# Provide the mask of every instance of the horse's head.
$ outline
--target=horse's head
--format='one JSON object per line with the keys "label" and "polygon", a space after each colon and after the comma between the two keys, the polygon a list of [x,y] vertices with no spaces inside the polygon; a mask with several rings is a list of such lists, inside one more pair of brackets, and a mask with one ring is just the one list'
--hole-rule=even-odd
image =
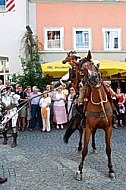
{"label": "horse's head", "polygon": [[101,75],[99,71],[98,73],[98,69],[99,65],[97,62],[97,65],[95,61],[94,63],[92,59],[91,59],[92,57],[90,52],[89,50],[87,57],[84,58],[80,60],[80,75],[86,77],[88,80],[90,85],[96,86],[96,85],[100,83],[101,77]]}

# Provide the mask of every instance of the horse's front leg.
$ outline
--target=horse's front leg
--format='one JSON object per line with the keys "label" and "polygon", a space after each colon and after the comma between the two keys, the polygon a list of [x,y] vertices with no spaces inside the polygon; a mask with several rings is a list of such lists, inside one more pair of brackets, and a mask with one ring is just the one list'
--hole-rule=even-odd
{"label": "horse's front leg", "polygon": [[82,151],[82,156],[81,161],[79,167],[79,171],[77,171],[76,175],[76,179],[79,180],[83,179],[82,178],[82,174],[83,164],[86,156],[88,152],[88,145],[90,138],[92,132],[91,131],[89,127],[90,126],[86,126],[84,136],[84,147]]}
{"label": "horse's front leg", "polygon": [[108,159],[108,163],[109,173],[109,177],[113,178],[114,176],[115,178],[115,171],[114,173],[113,168],[111,160],[111,146],[110,145],[111,141],[110,143],[112,132],[112,127],[108,127],[105,132],[106,147],[106,152]]}
{"label": "horse's front leg", "polygon": [[78,152],[80,152],[82,149],[82,142],[83,130],[83,126],[80,124],[78,128],[79,130],[80,139],[79,140]]}
{"label": "horse's front leg", "polygon": [[96,131],[95,129],[92,133],[92,143],[93,153],[96,154],[98,153],[96,148],[95,137]]}

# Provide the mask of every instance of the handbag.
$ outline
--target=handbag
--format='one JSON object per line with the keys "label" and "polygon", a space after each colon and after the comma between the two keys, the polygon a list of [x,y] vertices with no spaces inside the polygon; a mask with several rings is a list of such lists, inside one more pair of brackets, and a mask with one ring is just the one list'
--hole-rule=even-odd
{"label": "handbag", "polygon": [[46,119],[47,115],[47,112],[46,107],[42,107],[41,112],[42,118],[45,119]]}

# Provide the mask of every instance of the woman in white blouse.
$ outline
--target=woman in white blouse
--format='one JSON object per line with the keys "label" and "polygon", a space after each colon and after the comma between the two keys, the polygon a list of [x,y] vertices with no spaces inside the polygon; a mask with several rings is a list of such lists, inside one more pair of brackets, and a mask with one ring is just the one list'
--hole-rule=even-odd
{"label": "woman in white blouse", "polygon": [[45,133],[45,131],[49,132],[50,130],[50,109],[51,99],[48,95],[48,91],[44,91],[43,93],[44,93],[42,98],[40,100],[39,105],[41,108],[41,112],[43,124],[43,130]]}

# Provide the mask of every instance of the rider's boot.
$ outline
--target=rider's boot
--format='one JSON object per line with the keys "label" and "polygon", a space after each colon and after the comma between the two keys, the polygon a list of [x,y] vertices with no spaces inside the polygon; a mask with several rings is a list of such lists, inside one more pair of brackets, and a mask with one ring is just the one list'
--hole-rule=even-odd
{"label": "rider's boot", "polygon": [[7,143],[8,138],[7,137],[7,132],[3,132],[3,135],[4,139],[3,144],[6,145]]}
{"label": "rider's boot", "polygon": [[15,133],[13,133],[13,142],[11,146],[11,148],[13,148],[17,146],[17,132]]}

